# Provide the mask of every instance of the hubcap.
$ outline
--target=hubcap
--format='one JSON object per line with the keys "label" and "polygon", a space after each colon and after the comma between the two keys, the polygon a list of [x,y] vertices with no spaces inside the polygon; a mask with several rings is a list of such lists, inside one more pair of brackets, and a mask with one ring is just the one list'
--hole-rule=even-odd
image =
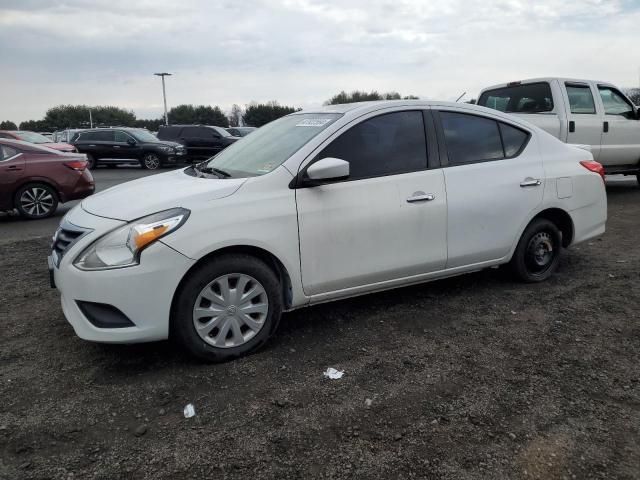
{"label": "hubcap", "polygon": [[263,286],[254,278],[246,274],[231,273],[217,278],[204,287],[197,297],[193,311],[193,324],[199,336],[210,345],[219,348],[228,348],[240,346],[250,340],[263,328],[269,309],[267,294]]}
{"label": "hubcap", "polygon": [[555,254],[552,236],[545,232],[538,232],[530,241],[527,250],[527,255],[526,262],[529,270],[535,273],[540,273],[546,270],[552,262]]}
{"label": "hubcap", "polygon": [[147,154],[144,159],[145,165],[148,169],[155,169],[159,167],[160,161],[159,163],[159,158],[155,155],[151,154]]}
{"label": "hubcap", "polygon": [[53,195],[45,189],[40,187],[32,187],[23,192],[20,198],[20,203],[23,210],[32,216],[41,216],[49,213],[54,203]]}

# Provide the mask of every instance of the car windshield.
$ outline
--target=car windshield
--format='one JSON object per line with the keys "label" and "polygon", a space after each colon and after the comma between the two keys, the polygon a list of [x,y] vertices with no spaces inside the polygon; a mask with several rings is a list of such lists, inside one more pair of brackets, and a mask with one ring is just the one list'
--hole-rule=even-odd
{"label": "car windshield", "polygon": [[134,130],[128,130],[128,133],[132,134],[136,139],[142,142],[158,142],[158,138],[152,134],[148,131],[143,129],[136,129]]}
{"label": "car windshield", "polygon": [[43,135],[34,132],[26,131],[16,131],[15,134],[22,140],[31,143],[35,144],[50,143],[53,141],[52,140]]}
{"label": "car windshield", "polygon": [[341,114],[331,113],[311,113],[307,114],[295,114],[280,118],[260,128],[250,135],[236,142],[208,161],[206,165],[213,170],[221,170],[233,177],[259,176],[270,172],[286,161],[289,157],[341,116]]}

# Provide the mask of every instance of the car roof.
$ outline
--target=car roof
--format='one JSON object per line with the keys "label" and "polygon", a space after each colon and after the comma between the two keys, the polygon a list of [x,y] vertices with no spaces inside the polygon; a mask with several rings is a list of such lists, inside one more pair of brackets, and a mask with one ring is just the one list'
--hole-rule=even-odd
{"label": "car roof", "polygon": [[0,144],[8,146],[12,146],[18,148],[22,150],[35,151],[45,151],[49,153],[54,153],[58,155],[62,155],[62,152],[45,146],[39,145],[24,141],[11,139],[0,138]]}
{"label": "car roof", "polygon": [[538,77],[512,81],[498,84],[486,87],[481,90],[482,92],[499,88],[504,88],[510,86],[516,86],[516,84],[525,84],[547,82],[555,81],[571,83],[578,83],[593,82],[602,85],[614,87],[616,86],[610,82],[590,79],[584,79],[565,77]]}
{"label": "car roof", "polygon": [[353,116],[357,116],[378,110],[399,107],[413,107],[421,109],[434,107],[437,108],[451,108],[468,110],[491,116],[501,116],[507,119],[511,120],[512,116],[505,114],[500,115],[501,112],[486,107],[482,107],[474,104],[432,100],[381,100],[379,101],[371,101],[346,104],[332,105],[326,105],[321,107],[303,110],[289,114],[294,115],[320,113],[338,113]]}

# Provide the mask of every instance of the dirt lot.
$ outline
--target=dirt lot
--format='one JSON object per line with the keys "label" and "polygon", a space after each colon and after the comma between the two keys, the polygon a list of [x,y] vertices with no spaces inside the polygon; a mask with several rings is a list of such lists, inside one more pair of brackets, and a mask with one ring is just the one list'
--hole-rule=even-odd
{"label": "dirt lot", "polygon": [[[46,269],[47,239],[0,242],[0,479],[85,479],[264,478],[275,479],[328,478],[539,479],[640,478],[640,190],[632,181],[609,184],[609,231],[601,238],[568,251],[555,278],[541,286],[514,283],[501,271],[495,270],[307,309],[285,316],[278,336],[260,353],[235,362],[214,366],[198,364],[168,343],[133,346],[101,346],[78,340],[62,315],[56,291],[49,289]],[[326,380],[321,373],[329,366],[346,371],[341,380]],[[182,411],[186,403],[194,403],[197,415],[185,420]]]}

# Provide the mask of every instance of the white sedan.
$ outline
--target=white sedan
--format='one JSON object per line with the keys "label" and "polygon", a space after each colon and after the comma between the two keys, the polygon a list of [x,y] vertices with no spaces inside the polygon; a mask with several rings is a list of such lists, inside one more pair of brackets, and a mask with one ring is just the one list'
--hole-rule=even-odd
{"label": "white sedan", "polygon": [[333,106],[294,113],[270,123],[200,165],[128,182],[90,197],[67,214],[56,233],[49,262],[52,282],[61,291],[63,313],[81,338],[92,341],[122,343],[152,341],[175,337],[191,352],[204,360],[219,361],[243,355],[260,347],[276,329],[282,312],[322,302],[448,277],[507,263],[523,282],[545,281],[556,269],[562,249],[604,233],[607,210],[602,168],[588,151],[564,143],[521,119],[473,105],[418,101],[385,101]]}

